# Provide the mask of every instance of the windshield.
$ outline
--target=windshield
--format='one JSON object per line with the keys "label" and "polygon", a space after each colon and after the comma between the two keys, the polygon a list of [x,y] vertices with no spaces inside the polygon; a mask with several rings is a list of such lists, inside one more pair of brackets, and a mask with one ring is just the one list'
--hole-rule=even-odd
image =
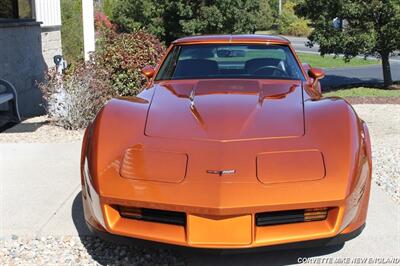
{"label": "windshield", "polygon": [[304,77],[298,64],[288,46],[283,45],[237,44],[202,44],[198,45],[189,45],[175,46],[170,52],[160,68],[155,80],[201,79],[232,78],[271,79],[285,79],[304,80]]}

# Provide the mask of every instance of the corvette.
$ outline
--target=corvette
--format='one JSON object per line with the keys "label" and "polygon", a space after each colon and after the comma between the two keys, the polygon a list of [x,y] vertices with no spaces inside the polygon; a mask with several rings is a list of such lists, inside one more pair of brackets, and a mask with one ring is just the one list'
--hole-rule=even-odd
{"label": "corvette", "polygon": [[322,97],[319,81],[325,72],[300,62],[288,40],[280,37],[261,35],[216,35],[186,37],[173,41],[157,68],[145,67],[142,71],[148,82],[146,87],[137,97],[122,97],[109,101],[86,130],[82,146],[81,167],[82,196],[85,220],[90,229],[106,239],[136,239],[188,247],[214,249],[238,249],[292,245],[304,246],[308,244],[327,245],[340,244],[360,234],[365,225],[371,184],[371,146],[367,127],[345,100],[335,97]]}

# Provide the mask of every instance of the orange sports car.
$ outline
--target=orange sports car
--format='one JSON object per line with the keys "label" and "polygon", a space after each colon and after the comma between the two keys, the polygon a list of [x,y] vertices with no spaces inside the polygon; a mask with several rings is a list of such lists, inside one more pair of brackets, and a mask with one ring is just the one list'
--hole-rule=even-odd
{"label": "orange sports car", "polygon": [[321,245],[338,244],[357,236],[365,226],[371,182],[371,146],[367,127],[345,100],[336,97],[322,98],[319,81],[324,75],[323,71],[300,62],[288,40],[283,38],[263,35],[217,35],[188,37],[173,41],[162,61],[156,68],[146,67],[142,71],[148,80],[147,88],[136,97],[124,97],[112,100],[101,110],[92,124],[87,128],[83,142],[81,162],[82,192],[85,219],[90,229],[105,238],[121,240],[136,239],[188,247],[219,249],[233,249],[278,246],[316,244]]}

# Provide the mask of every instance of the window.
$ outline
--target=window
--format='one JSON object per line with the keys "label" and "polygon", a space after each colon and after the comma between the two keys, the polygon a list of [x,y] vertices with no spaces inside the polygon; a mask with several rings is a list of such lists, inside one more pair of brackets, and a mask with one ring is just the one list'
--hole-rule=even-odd
{"label": "window", "polygon": [[155,80],[195,79],[239,78],[260,79],[283,79],[304,80],[304,77],[297,61],[288,46],[284,45],[248,44],[201,44],[197,45],[188,45],[176,46],[169,54],[160,69]]}
{"label": "window", "polygon": [[0,0],[0,20],[9,19],[30,19],[34,18],[33,5],[33,0]]}

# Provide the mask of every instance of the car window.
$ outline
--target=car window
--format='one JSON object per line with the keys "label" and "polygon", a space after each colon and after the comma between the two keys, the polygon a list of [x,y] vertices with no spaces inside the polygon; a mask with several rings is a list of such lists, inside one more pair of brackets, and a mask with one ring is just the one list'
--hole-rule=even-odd
{"label": "car window", "polygon": [[288,79],[305,80],[298,63],[288,46],[282,45],[269,45],[251,44],[247,45],[239,44],[201,44],[199,45],[188,45],[176,46],[171,50],[166,59],[160,68],[155,80],[194,79],[233,78],[277,79]]}

